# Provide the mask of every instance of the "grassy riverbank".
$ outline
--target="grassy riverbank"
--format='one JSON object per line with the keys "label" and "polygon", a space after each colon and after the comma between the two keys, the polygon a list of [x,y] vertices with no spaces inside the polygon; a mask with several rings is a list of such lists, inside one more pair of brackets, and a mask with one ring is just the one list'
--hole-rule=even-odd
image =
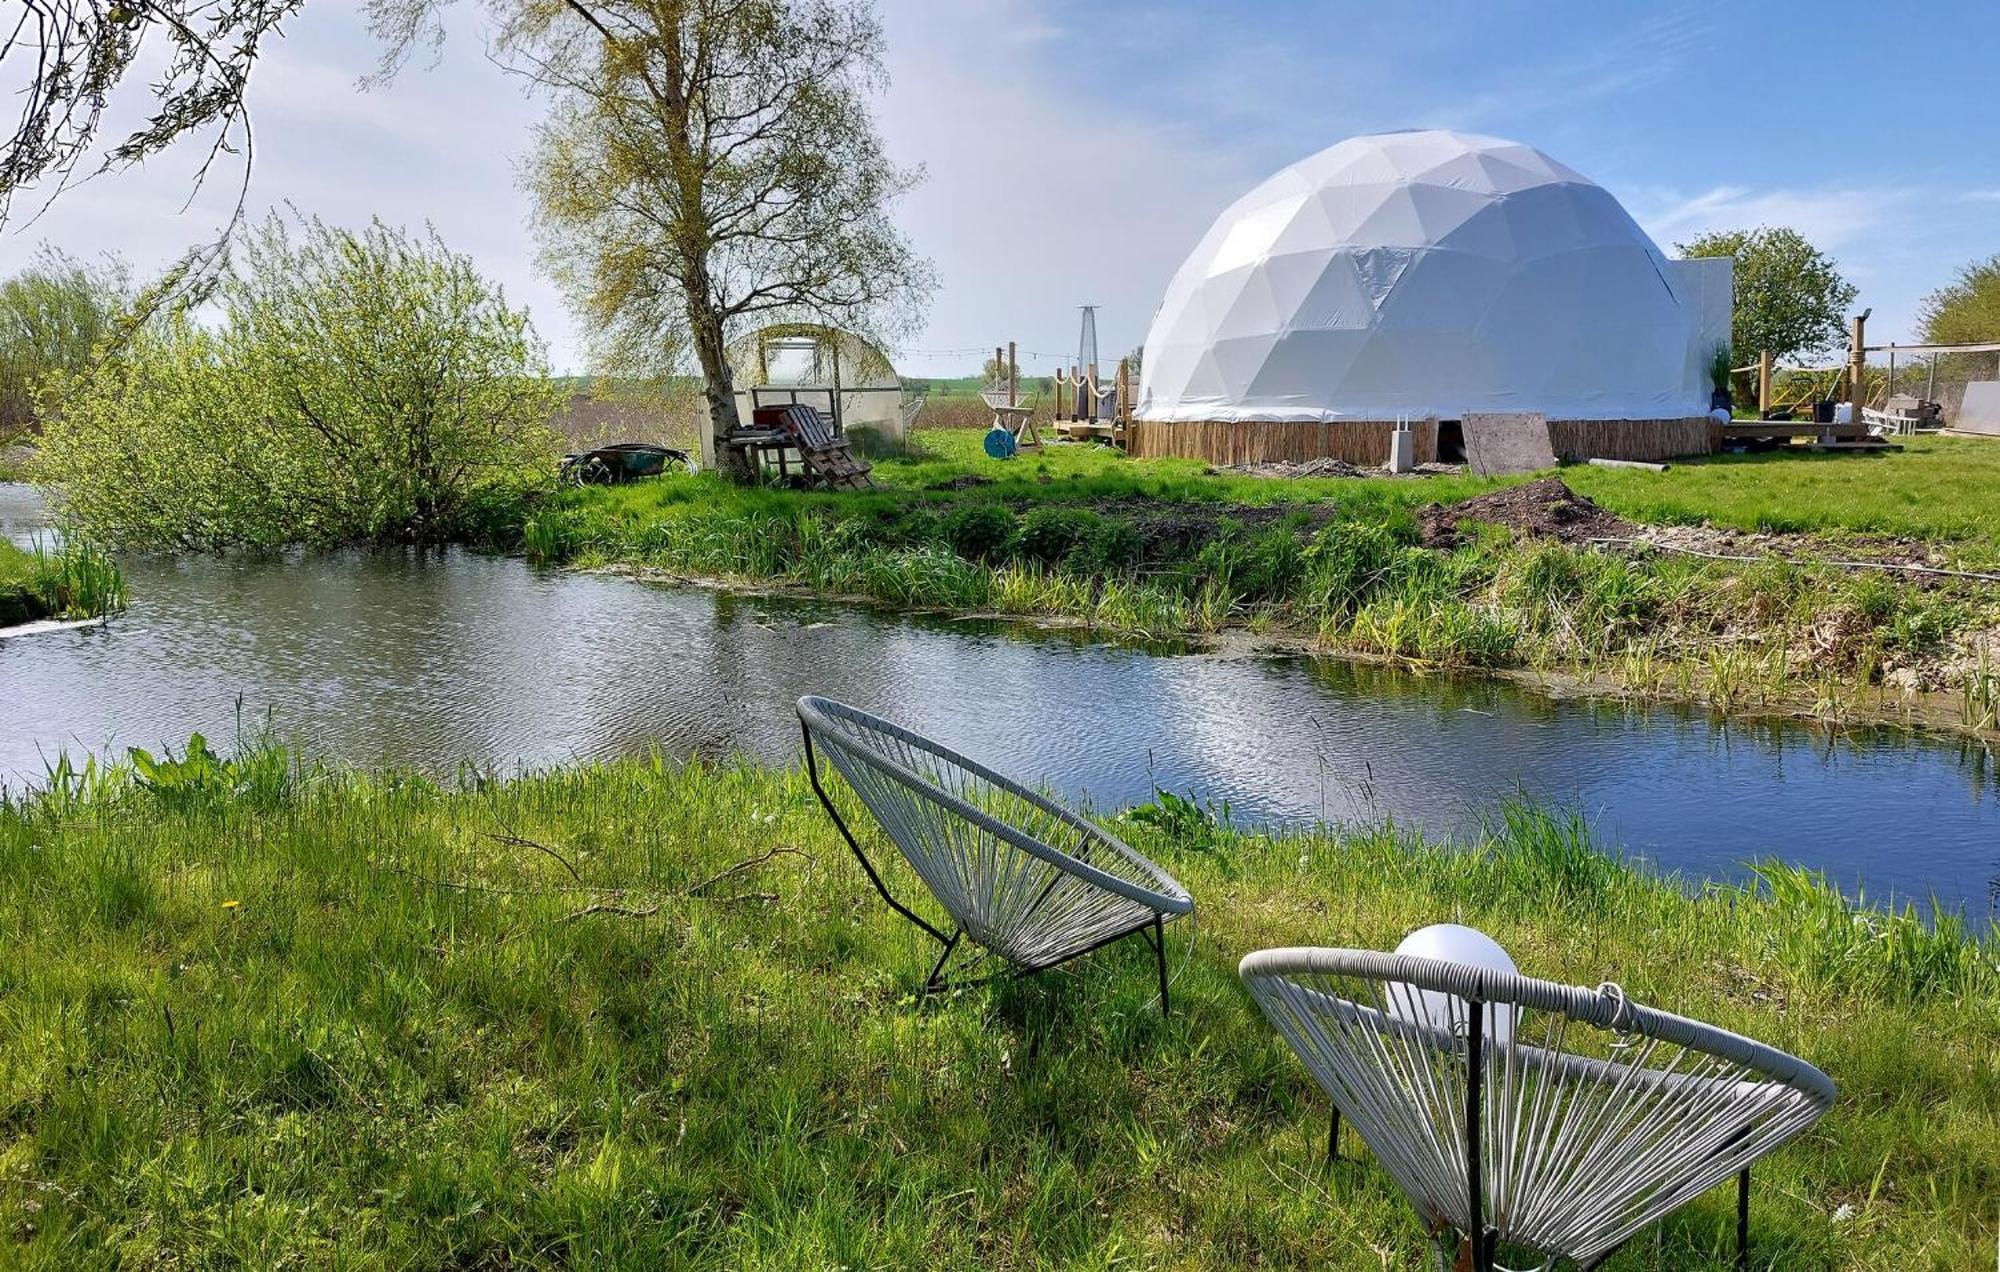
{"label": "grassy riverbank", "polygon": [[[639,761],[446,789],[412,776],[308,773],[265,751],[244,760],[152,765],[147,775],[58,772],[53,793],[0,808],[0,1263],[39,1269],[113,1260],[129,1265],[800,1267],[1418,1266],[1420,1225],[1372,1163],[1323,1164],[1324,1100],[1255,1012],[1233,973],[1242,952],[1275,943],[1391,945],[1416,925],[1455,918],[1491,931],[1531,973],[1588,985],[1616,978],[1634,995],[1798,1051],[1836,1078],[1841,1099],[1822,1124],[1755,1173],[1755,1267],[1968,1268],[1992,1257],[2000,1179],[2000,946],[1886,915],[1857,915],[1804,875],[1775,871],[1767,887],[1686,892],[1611,863],[1566,819],[1517,809],[1490,841],[1455,849],[1389,831],[1265,840],[1231,835],[1186,812],[1123,825],[1199,898],[1200,929],[1171,932],[1175,1016],[1159,1020],[1145,951],[1115,947],[1061,974],[923,1004],[912,998],[930,955],[874,897],[797,773]],[[1733,1237],[1732,1199],[1718,1189],[1618,1255],[1614,1269],[1724,1268]]]}
{"label": "grassy riverbank", "polygon": [[[1490,495],[1510,484],[1466,477],[1278,479],[1211,473],[1194,461],[1134,461],[1102,449],[1064,447],[1002,465],[978,456],[976,434],[924,434],[920,456],[880,464],[881,492],[837,495],[731,489],[712,477],[565,493],[530,517],[523,539],[532,558],[578,565],[628,564],[673,573],[870,597],[899,606],[1057,617],[1125,634],[1161,636],[1244,628],[1421,666],[1525,668],[1602,677],[1640,693],[1837,717],[1905,712],[1932,724],[1991,730],[2000,704],[2000,589],[1988,582],[1898,569],[1857,569],[1834,563],[1863,557],[1896,566],[1981,569],[2000,561],[2000,487],[2000,448],[1949,439],[1921,440],[1900,456],[1732,456],[1664,474],[1568,468],[1562,478],[1616,515],[1599,537],[1647,542],[1557,541],[1469,522],[1458,532],[1427,508]],[[1813,532],[1730,537],[1721,531],[1658,530],[1705,520],[1723,527]]]}
{"label": "grassy riverbank", "polygon": [[124,608],[125,598],[123,578],[115,562],[102,552],[80,544],[69,544],[53,550],[24,550],[0,539],[0,628],[45,619],[75,619],[92,618]]}

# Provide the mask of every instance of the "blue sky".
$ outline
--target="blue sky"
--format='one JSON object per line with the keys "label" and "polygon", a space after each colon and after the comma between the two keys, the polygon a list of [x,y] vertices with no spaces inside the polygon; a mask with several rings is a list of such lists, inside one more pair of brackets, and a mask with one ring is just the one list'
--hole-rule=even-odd
{"label": "blue sky", "polygon": [[[1128,0],[882,0],[892,82],[878,109],[892,155],[929,173],[897,215],[943,280],[926,325],[897,358],[906,374],[949,373],[977,364],[976,350],[1014,339],[1043,367],[1075,345],[1076,303],[1096,302],[1105,354],[1137,344],[1171,273],[1220,209],[1282,165],[1354,134],[1447,125],[1531,143],[1610,188],[1665,249],[1705,229],[1792,224],[1834,255],[1876,313],[1870,335],[1908,337],[1920,299],[1968,261],[2000,251],[2000,128],[1994,120],[1996,11],[1990,3],[1933,4],[1900,16],[1863,4],[1549,4],[1145,3]],[[259,144],[252,207],[288,202],[336,221],[430,222],[530,308],[560,367],[581,367],[575,327],[537,264],[514,168],[538,111],[487,58],[469,7],[436,67],[413,66],[388,90],[357,90],[376,53],[347,2],[313,0],[252,83]],[[33,227],[11,226],[0,242],[0,271],[17,268],[41,238],[84,253],[115,248],[141,267],[156,267],[213,225],[226,197],[214,189],[183,213],[185,165],[174,159],[77,189]]]}

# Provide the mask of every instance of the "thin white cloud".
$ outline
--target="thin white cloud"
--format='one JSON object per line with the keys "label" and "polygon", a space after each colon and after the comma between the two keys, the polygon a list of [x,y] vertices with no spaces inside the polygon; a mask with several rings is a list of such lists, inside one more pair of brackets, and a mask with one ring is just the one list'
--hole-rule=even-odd
{"label": "thin white cloud", "polygon": [[[1065,354],[1075,348],[1078,304],[1098,304],[1099,350],[1107,363],[1139,342],[1171,274],[1219,210],[1260,175],[1168,126],[1124,115],[1088,95],[1066,90],[1062,78],[1075,68],[1054,62],[1037,42],[968,40],[970,31],[1038,31],[1053,25],[1048,9],[1033,0],[969,0],[946,8],[914,0],[889,0],[882,12],[892,39],[888,65],[894,82],[879,111],[885,139],[897,162],[925,164],[929,178],[898,210],[899,221],[918,249],[936,260],[941,284],[925,327],[896,358],[905,374],[957,374],[979,366],[978,352],[1015,340],[1030,354]],[[1052,358],[1026,358],[1029,369],[1052,370]]]}
{"label": "thin white cloud", "polygon": [[1713,231],[1775,226],[1794,228],[1822,249],[1831,250],[1856,242],[1883,227],[1912,203],[1909,191],[1857,188],[1751,190],[1745,187],[1724,185],[1693,194],[1669,192],[1638,192],[1629,204],[1635,217],[1663,247]]}
{"label": "thin white cloud", "polygon": [[[514,183],[514,158],[527,150],[537,107],[522,98],[519,83],[485,59],[477,23],[461,18],[436,66],[412,65],[391,85],[364,93],[356,81],[374,69],[379,52],[353,7],[314,4],[261,57],[249,90],[257,151],[246,210],[253,220],[287,204],[338,225],[363,225],[372,217],[414,230],[433,223],[449,247],[472,256],[484,274],[501,284],[512,304],[527,306],[559,369],[579,367],[573,323],[553,285],[537,266],[527,222],[528,203]],[[162,268],[190,246],[211,239],[235,200],[239,170],[224,160],[185,212],[197,148],[183,145],[133,171],[109,175],[72,191],[33,227],[10,223],[0,238],[0,275],[21,268],[42,240],[84,257],[115,249],[143,274]]]}

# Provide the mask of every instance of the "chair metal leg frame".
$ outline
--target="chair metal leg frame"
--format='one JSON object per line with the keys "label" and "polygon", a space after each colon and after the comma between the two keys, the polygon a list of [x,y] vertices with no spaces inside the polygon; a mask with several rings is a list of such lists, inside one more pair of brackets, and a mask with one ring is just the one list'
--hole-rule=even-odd
{"label": "chair metal leg frame", "polygon": [[1737,1179],[1737,1267],[1740,1272],[1747,1272],[1749,1265],[1749,1214],[1750,1192],[1750,1168],[1746,1166],[1739,1173]]}
{"label": "chair metal leg frame", "polygon": [[941,977],[944,966],[964,934],[962,929],[954,932],[951,938],[946,943],[936,962],[927,976],[924,988],[926,994],[939,992],[950,987]]}
{"label": "chair metal leg frame", "polygon": [[1005,979],[1022,980],[1081,958],[1127,937],[1142,935],[1156,954],[1156,965],[1162,990],[1162,1015],[1168,1014],[1164,995],[1167,979],[1165,968],[1163,927],[1161,918],[1156,915],[1137,925],[1052,961],[1030,965],[1011,965],[1004,971],[963,980],[949,980],[941,976],[944,966],[965,934],[961,929],[945,940],[945,947],[924,986],[923,993],[929,995],[973,988]]}
{"label": "chair metal leg frame", "polygon": [[958,937],[948,937],[936,927],[923,919],[895,898],[869,860],[822,785],[817,767],[816,755],[810,729],[802,727],[810,784],[823,807],[860,863],[874,887],[891,908],[946,947],[947,956]]}
{"label": "chair metal leg frame", "polygon": [[1163,1019],[1170,1015],[1168,998],[1169,986],[1164,947],[1164,920],[1156,912],[1150,924],[1151,931],[1147,938],[1155,953],[1160,994],[1160,1002]]}
{"label": "chair metal leg frame", "polygon": [[878,893],[892,909],[940,943],[944,949],[925,981],[925,995],[979,985],[1009,974],[1018,979],[1042,972],[1099,950],[1132,935],[1144,933],[1155,952],[1163,1017],[1168,1016],[1168,982],[1164,945],[1164,917],[1156,912],[1149,919],[1047,963],[1016,967],[1009,973],[956,982],[940,979],[943,968],[965,934],[961,928],[948,936],[901,903],[889,890],[821,784],[811,730],[802,726],[809,781],[818,799]]}
{"label": "chair metal leg frame", "polygon": [[1467,999],[1467,1084],[1465,1133],[1470,1230],[1467,1235],[1472,1244],[1472,1267],[1475,1272],[1494,1272],[1495,1235],[1484,1224],[1483,1161],[1481,1138],[1483,1082],[1484,1018],[1483,1003],[1477,999]]}

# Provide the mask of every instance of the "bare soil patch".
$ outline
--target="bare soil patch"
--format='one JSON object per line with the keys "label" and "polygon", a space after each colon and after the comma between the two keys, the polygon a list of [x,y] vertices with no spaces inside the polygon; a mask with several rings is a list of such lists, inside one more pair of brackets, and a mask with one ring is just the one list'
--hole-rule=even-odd
{"label": "bare soil patch", "polygon": [[1748,531],[1707,526],[1662,525],[1641,527],[1640,536],[1648,542],[1671,548],[1722,555],[1781,557],[1797,561],[1833,560],[1940,568],[1951,567],[1956,561],[1950,545],[1881,534],[1834,535]]}
{"label": "bare soil patch", "polygon": [[1099,501],[1093,508],[1103,515],[1129,521],[1142,538],[1144,559],[1155,562],[1179,560],[1215,538],[1225,521],[1253,533],[1283,522],[1297,527],[1302,535],[1312,535],[1339,516],[1337,504],[1302,502],[1261,505],[1229,503],[1164,503],[1138,497]]}

